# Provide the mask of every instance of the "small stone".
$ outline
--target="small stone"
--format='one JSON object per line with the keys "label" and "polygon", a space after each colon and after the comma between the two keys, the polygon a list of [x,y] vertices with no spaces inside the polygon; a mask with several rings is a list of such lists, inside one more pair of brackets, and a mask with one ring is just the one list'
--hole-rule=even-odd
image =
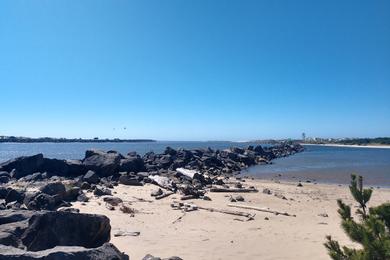
{"label": "small stone", "polygon": [[240,195],[239,195],[235,197],[235,200],[241,202],[245,201],[244,197]]}
{"label": "small stone", "polygon": [[268,194],[268,195],[272,194],[270,189],[266,188],[264,188],[263,191],[264,194]]}
{"label": "small stone", "polygon": [[302,187],[304,186],[300,183],[298,183],[297,187]]}
{"label": "small stone", "polygon": [[161,188],[159,188],[156,190],[151,192],[151,196],[154,197],[158,196],[163,194],[163,192]]}
{"label": "small stone", "polygon": [[267,217],[265,217],[264,220],[269,220],[269,218]]}

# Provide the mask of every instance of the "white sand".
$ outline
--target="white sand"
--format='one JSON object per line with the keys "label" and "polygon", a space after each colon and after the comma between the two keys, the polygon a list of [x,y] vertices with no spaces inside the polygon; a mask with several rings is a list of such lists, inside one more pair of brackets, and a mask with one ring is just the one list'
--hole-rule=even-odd
{"label": "white sand", "polygon": [[[249,183],[260,189],[260,193],[242,194],[246,201],[238,204],[266,207],[274,210],[285,211],[297,215],[297,217],[290,217],[249,210],[227,208],[228,200],[227,193],[207,193],[213,201],[191,200],[199,206],[245,211],[244,212],[256,213],[255,220],[243,222],[234,219],[245,219],[240,217],[201,210],[185,213],[181,221],[172,223],[178,218],[184,214],[180,211],[171,209],[170,204],[180,196],[176,195],[156,201],[150,196],[150,192],[157,187],[150,184],[143,187],[124,186],[120,185],[115,188],[116,196],[120,197],[138,211],[133,218],[117,209],[113,211],[107,210],[101,198],[94,198],[92,194],[87,194],[93,198],[85,205],[75,202],[75,207],[86,213],[97,213],[106,215],[111,219],[112,231],[112,242],[121,250],[129,254],[131,259],[140,259],[149,253],[159,257],[179,256],[186,260],[215,259],[329,259],[323,244],[325,240],[325,235],[330,234],[344,245],[353,245],[342,231],[337,210],[336,199],[341,198],[348,202],[352,202],[347,186],[328,185],[304,183],[302,187],[297,187],[295,183],[276,183],[256,180]],[[390,200],[390,189],[375,189],[370,205],[374,205]],[[117,237],[113,236],[118,230],[127,231],[140,231],[140,236],[127,236]],[[268,188],[274,193],[279,193],[285,196],[287,200],[262,193],[263,188]],[[151,202],[139,202],[135,197],[153,201]],[[325,212],[329,217],[318,216]]]}
{"label": "white sand", "polygon": [[353,145],[335,144],[313,144],[301,143],[301,145],[306,146],[321,146],[338,147],[342,147],[359,148],[377,148],[386,149],[390,149],[390,145]]}

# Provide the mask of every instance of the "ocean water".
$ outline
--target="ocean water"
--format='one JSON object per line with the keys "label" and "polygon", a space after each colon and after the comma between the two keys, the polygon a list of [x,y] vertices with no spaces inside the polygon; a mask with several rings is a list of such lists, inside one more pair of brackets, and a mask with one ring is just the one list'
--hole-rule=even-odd
{"label": "ocean water", "polygon": [[0,143],[0,162],[2,162],[19,156],[32,155],[39,153],[43,153],[45,157],[61,159],[80,159],[84,158],[85,151],[92,148],[106,151],[111,150],[117,151],[123,154],[127,154],[128,152],[135,151],[139,154],[143,155],[147,152],[153,151],[156,153],[162,153],[166,147],[169,146],[175,149],[179,148],[192,149],[200,148],[225,149],[231,147],[246,147],[249,145],[259,145],[254,143],[240,142],[207,141],[203,142],[187,141],[159,141],[157,142],[121,143]]}
{"label": "ocean water", "polygon": [[[260,165],[251,167],[244,171],[243,174],[252,176],[257,178],[291,180],[296,181],[305,181],[309,180],[315,182],[344,184],[349,183],[351,172],[364,176],[366,185],[381,186],[390,187],[390,149],[351,148],[345,147],[305,146],[306,150],[302,152],[289,157],[274,160],[272,164],[268,165]],[[227,142],[178,142],[158,141],[160,142],[138,143],[0,143],[0,162],[20,156],[41,153],[50,158],[69,159],[82,159],[86,150],[93,148],[104,150],[115,150],[125,154],[131,151],[135,151],[142,155],[147,152],[152,151],[158,153],[163,151],[165,147],[193,149],[210,147],[214,149],[223,149],[234,146],[239,147],[245,147],[249,145],[257,145],[253,143]]]}
{"label": "ocean water", "polygon": [[350,182],[350,176],[352,173],[364,176],[364,184],[387,187],[390,187],[390,149],[380,148],[364,148],[313,146],[305,146],[305,151],[292,156],[274,160],[270,165],[259,165],[248,168],[243,174],[267,179],[275,179],[318,182],[323,183],[333,183],[346,184]]}

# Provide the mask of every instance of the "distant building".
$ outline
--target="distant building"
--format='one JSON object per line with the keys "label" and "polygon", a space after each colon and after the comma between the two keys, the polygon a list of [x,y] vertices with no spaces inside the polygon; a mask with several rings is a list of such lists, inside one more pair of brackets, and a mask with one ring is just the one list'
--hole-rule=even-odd
{"label": "distant building", "polygon": [[302,133],[302,141],[305,141],[306,139],[306,134],[304,133]]}

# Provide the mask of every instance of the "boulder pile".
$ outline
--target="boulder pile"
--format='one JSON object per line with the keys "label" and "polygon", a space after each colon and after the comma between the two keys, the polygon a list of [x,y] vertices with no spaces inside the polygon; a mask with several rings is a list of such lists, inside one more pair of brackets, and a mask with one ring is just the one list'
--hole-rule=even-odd
{"label": "boulder pile", "polygon": [[104,216],[81,214],[74,209],[69,208],[75,200],[86,203],[89,199],[84,192],[88,191],[102,198],[111,209],[122,203],[120,199],[112,196],[112,190],[116,185],[141,186],[148,182],[157,185],[159,189],[150,194],[156,199],[161,199],[176,193],[182,195],[181,200],[194,199],[210,200],[205,192],[258,192],[252,187],[243,187],[241,183],[236,183],[234,187],[230,187],[228,181],[229,176],[239,174],[241,170],[256,164],[267,164],[276,158],[287,156],[303,151],[303,147],[298,144],[281,144],[273,147],[251,146],[244,148],[232,148],[223,150],[203,149],[192,150],[167,148],[160,154],[149,152],[142,156],[133,151],[124,156],[116,151],[87,150],[83,160],[63,160],[46,158],[41,154],[19,157],[0,164],[0,259],[127,259],[127,256],[121,253],[112,245],[108,243],[110,239],[110,226],[108,218]]}

